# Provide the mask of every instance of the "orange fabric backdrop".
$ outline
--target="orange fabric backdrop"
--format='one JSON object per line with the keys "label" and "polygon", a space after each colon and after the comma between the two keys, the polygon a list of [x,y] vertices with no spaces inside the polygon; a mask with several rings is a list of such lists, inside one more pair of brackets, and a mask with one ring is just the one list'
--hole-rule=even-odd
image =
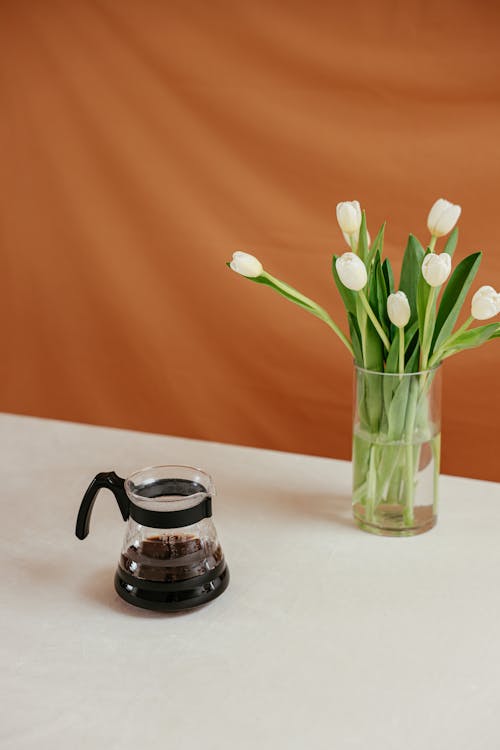
{"label": "orange fabric backdrop", "polygon": [[[458,258],[475,249],[487,250],[477,283],[500,284],[500,231],[498,201],[500,174],[499,8],[490,2],[250,2],[187,0],[4,1],[0,7],[1,91],[0,141],[2,149],[0,212],[2,256],[0,406],[3,410],[346,458],[350,455],[351,364],[341,345],[326,326],[264,289],[230,273],[223,265],[235,248],[254,251],[271,271],[318,301],[343,323],[341,304],[330,275],[331,253],[346,250],[333,214],[336,201],[357,198],[366,206],[371,234],[387,218],[387,252],[398,268],[407,233],[412,230],[426,242],[425,220],[430,204],[441,195],[463,205]],[[479,352],[460,355],[446,365],[444,409],[444,471],[499,480],[498,382],[500,342],[493,342]]]}

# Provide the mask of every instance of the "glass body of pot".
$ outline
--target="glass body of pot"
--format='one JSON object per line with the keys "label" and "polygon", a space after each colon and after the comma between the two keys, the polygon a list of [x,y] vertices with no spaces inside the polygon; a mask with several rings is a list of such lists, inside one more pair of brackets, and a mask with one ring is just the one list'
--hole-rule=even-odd
{"label": "glass body of pot", "polygon": [[[189,467],[152,467],[135,473],[125,481],[125,489],[134,507],[146,510],[154,518],[156,513],[164,513],[165,528],[153,527],[129,517],[123,543],[119,565],[124,571],[138,579],[168,583],[183,581],[203,575],[214,569],[221,563],[223,556],[212,517],[199,519],[194,523],[177,528],[169,528],[168,519],[181,512],[197,506],[204,497],[214,498],[215,490],[210,477],[200,470]],[[175,479],[165,478],[166,471],[174,475]]]}
{"label": "glass body of pot", "polygon": [[371,371],[355,366],[354,389],[353,452],[353,510],[354,518],[359,527],[372,533],[391,536],[411,536],[431,529],[437,521],[438,488],[440,464],[441,406],[441,368],[415,373],[396,374]]}
{"label": "glass body of pot", "polygon": [[130,505],[130,513],[119,563],[115,578],[115,588],[118,594],[129,603],[145,608],[171,612],[186,609],[206,603],[222,594],[229,582],[229,573],[212,519],[212,502],[215,492],[211,478],[199,469],[183,466],[160,466],[141,470],[128,477],[123,483]]}

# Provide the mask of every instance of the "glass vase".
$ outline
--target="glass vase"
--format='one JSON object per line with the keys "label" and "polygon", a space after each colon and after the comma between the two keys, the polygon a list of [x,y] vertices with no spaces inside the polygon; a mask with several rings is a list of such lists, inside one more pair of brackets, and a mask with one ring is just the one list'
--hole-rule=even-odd
{"label": "glass vase", "polygon": [[365,531],[386,536],[412,536],[429,530],[435,525],[437,518],[438,490],[440,463],[441,399],[441,368],[414,373],[396,374],[371,371],[356,366],[354,384],[353,452],[353,515],[358,526]]}

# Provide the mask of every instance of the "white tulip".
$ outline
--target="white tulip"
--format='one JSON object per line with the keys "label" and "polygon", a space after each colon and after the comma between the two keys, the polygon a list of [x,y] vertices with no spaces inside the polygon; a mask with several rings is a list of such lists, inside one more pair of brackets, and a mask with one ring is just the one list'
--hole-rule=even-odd
{"label": "white tulip", "polygon": [[360,205],[358,201],[345,201],[337,204],[336,209],[337,220],[343,234],[349,236],[345,239],[349,242],[348,237],[358,234],[360,229],[362,218],[362,214]]}
{"label": "white tulip", "polygon": [[256,257],[244,252],[238,251],[233,254],[233,258],[230,264],[230,268],[237,273],[249,278],[255,278],[261,275],[263,271],[263,267],[260,261]]}
{"label": "white tulip", "polygon": [[402,290],[389,295],[387,301],[387,310],[390,321],[398,328],[402,328],[406,326],[410,319],[411,315],[411,311],[407,296]]}
{"label": "white tulip", "polygon": [[364,262],[354,253],[350,252],[346,252],[336,260],[336,270],[341,281],[344,286],[354,291],[360,291],[367,285],[367,272]]}
{"label": "white tulip", "polygon": [[478,320],[485,320],[493,317],[500,312],[500,295],[492,286],[483,286],[472,296],[471,311],[471,315]]}
{"label": "white tulip", "polygon": [[461,213],[461,207],[450,202],[444,199],[440,198],[433,205],[429,213],[427,222],[428,228],[432,236],[439,237],[446,235],[453,229],[457,222]]}
{"label": "white tulip", "polygon": [[422,265],[422,273],[425,280],[431,287],[439,287],[446,281],[451,271],[451,258],[449,254],[445,253],[438,254],[434,253],[430,253],[424,257]]}

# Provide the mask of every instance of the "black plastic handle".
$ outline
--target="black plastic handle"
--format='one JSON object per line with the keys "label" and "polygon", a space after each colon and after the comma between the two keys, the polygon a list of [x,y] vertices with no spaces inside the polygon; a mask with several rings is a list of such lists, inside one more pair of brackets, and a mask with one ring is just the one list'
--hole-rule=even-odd
{"label": "black plastic handle", "polygon": [[96,475],[87,489],[81,503],[77,519],[75,532],[77,537],[82,540],[86,538],[89,532],[89,526],[90,518],[96,497],[100,489],[108,489],[112,491],[117,501],[124,521],[129,518],[129,509],[130,503],[124,487],[125,480],[117,475],[114,471],[109,472],[102,472]]}

